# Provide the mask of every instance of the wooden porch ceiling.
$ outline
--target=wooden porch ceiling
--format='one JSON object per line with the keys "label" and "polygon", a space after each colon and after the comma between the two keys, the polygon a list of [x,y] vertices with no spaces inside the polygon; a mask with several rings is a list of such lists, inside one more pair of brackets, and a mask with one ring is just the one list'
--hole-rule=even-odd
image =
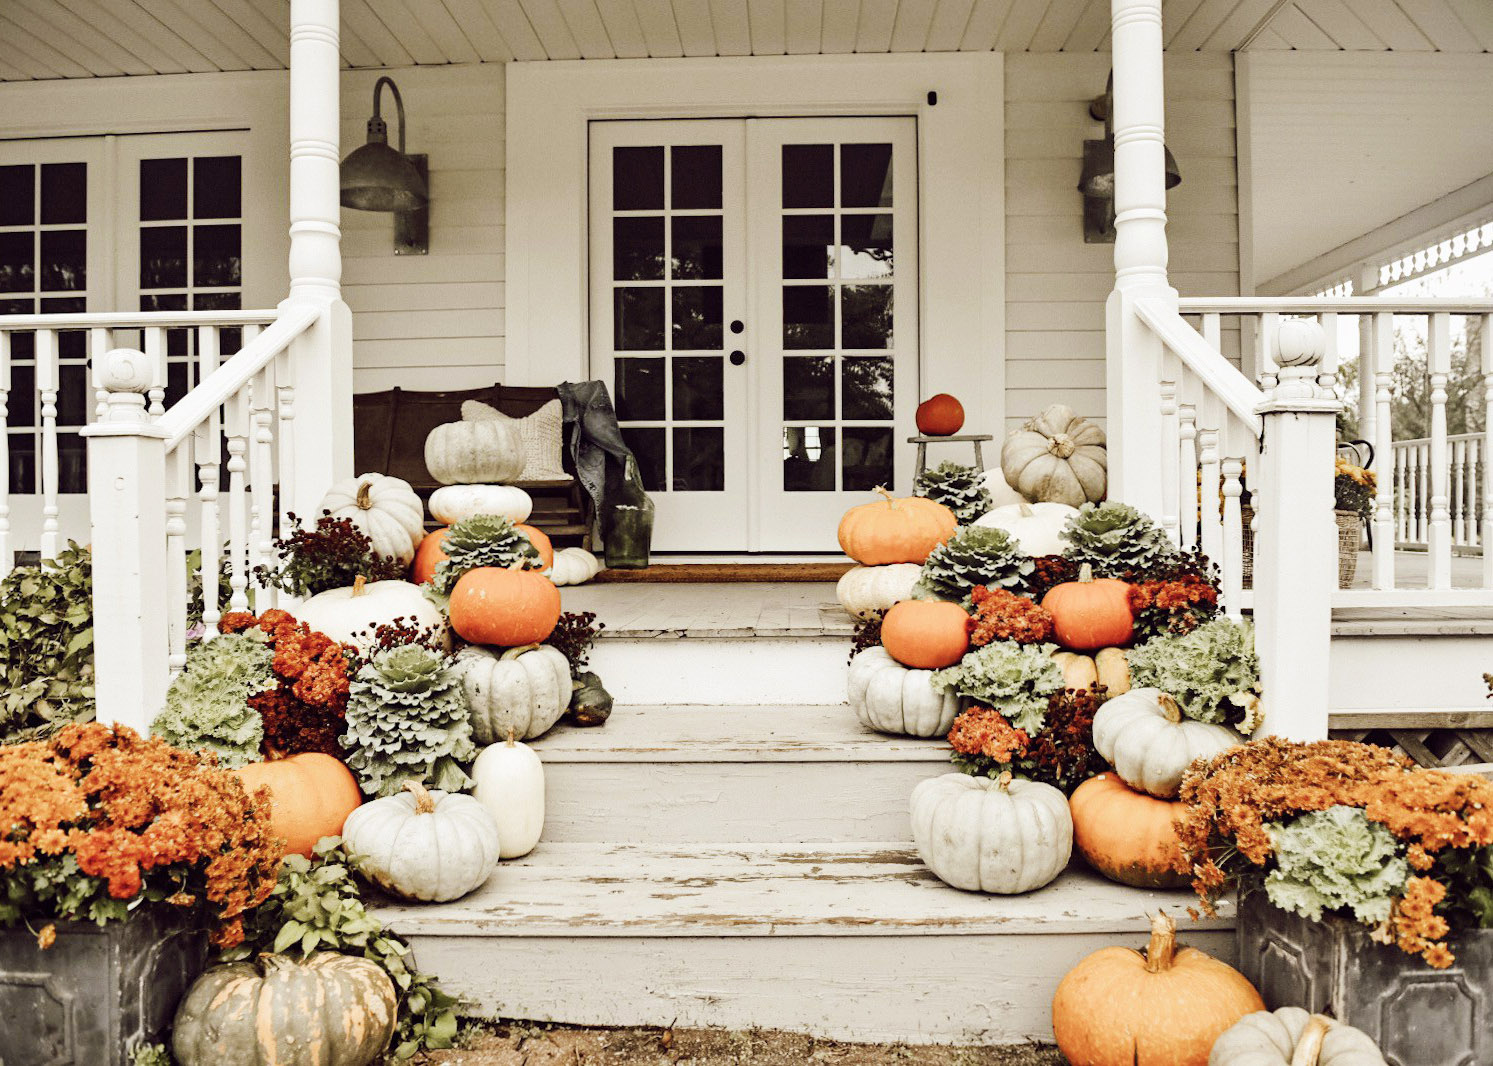
{"label": "wooden porch ceiling", "polygon": [[[456,63],[655,57],[933,51],[1074,52],[1107,50],[1110,0],[342,0],[343,61],[353,69]],[[0,81],[14,81],[287,68],[289,0],[5,0],[0,6]],[[1334,51],[1493,51],[1493,4],[1486,0],[1165,0],[1167,44],[1171,50],[1225,52],[1246,48]]]}

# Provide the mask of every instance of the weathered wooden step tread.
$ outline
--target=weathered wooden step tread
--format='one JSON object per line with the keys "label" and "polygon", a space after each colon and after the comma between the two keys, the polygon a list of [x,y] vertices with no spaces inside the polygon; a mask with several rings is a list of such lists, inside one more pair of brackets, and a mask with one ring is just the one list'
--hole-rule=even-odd
{"label": "weathered wooden step tread", "polygon": [[677,705],[673,706],[618,706],[604,727],[588,729],[562,728],[530,742],[548,763],[924,762],[946,764],[950,750],[942,738],[926,740],[880,734],[863,727],[848,706]]}
{"label": "weathered wooden step tread", "polygon": [[908,843],[860,843],[852,845],[711,845],[541,844],[529,857],[504,863],[484,887],[464,899],[441,905],[394,905],[378,907],[380,916],[406,935],[497,937],[703,937],[962,935],[970,934],[1143,933],[1158,907],[1174,913],[1183,929],[1227,929],[1233,921],[1227,916],[1192,922],[1184,912],[1196,902],[1191,893],[1142,891],[1105,881],[1075,862],[1055,883],[1025,896],[1002,897],[963,892],[944,885],[926,869]]}

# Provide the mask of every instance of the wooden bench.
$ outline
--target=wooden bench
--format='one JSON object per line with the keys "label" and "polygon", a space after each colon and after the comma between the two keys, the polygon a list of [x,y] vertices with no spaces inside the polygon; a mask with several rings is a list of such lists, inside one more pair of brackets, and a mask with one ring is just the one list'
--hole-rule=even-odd
{"label": "wooden bench", "polygon": [[[461,419],[461,404],[467,400],[479,400],[514,418],[527,416],[558,396],[554,388],[495,386],[447,393],[398,389],[354,395],[354,441],[356,470],[381,472],[408,481],[425,502],[440,484],[431,477],[424,464],[424,445],[427,434],[437,425]],[[575,544],[589,548],[592,513],[590,498],[576,477],[571,456],[562,448],[563,465],[569,479],[512,482],[532,495],[535,507],[528,522],[545,532],[559,546]]]}

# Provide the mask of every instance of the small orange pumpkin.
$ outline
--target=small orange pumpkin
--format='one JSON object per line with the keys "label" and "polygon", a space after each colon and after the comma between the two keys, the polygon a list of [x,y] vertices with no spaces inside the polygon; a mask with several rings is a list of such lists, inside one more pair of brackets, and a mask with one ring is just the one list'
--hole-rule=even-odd
{"label": "small orange pumpkin", "polygon": [[466,572],[460,577],[451,593],[448,608],[451,625],[457,634],[470,643],[503,647],[516,647],[543,642],[553,632],[561,613],[560,591],[541,571],[480,567]]}
{"label": "small orange pumpkin", "polygon": [[541,569],[548,570],[553,566],[554,558],[554,550],[550,538],[543,532],[534,526],[526,524],[514,524],[514,530],[527,538],[539,554],[542,564]]}
{"label": "small orange pumpkin", "polygon": [[1111,880],[1134,887],[1177,889],[1190,883],[1175,822],[1183,810],[1182,803],[1165,801],[1131,789],[1114,773],[1104,773],[1083,782],[1070,797],[1074,844],[1092,868]]}
{"label": "small orange pumpkin", "polygon": [[931,551],[949,538],[957,528],[957,518],[947,506],[923,497],[895,498],[884,488],[877,488],[884,500],[851,508],[842,518],[838,531],[840,547],[854,560],[867,566],[897,563],[924,563]]}
{"label": "small orange pumpkin", "polygon": [[952,395],[945,393],[939,393],[922,402],[916,409],[915,420],[920,434],[931,436],[950,436],[959,432],[964,423],[965,413],[960,401]]}
{"label": "small orange pumpkin", "polygon": [[1214,1040],[1245,1015],[1265,1009],[1260,994],[1241,973],[1197,949],[1176,947],[1174,921],[1161,912],[1153,920],[1150,941],[1145,953],[1118,946],[1105,947],[1081,960],[1060,982],[1051,1005],[1056,1043],[1069,1062],[1086,1066],[1206,1066]]}
{"label": "small orange pumpkin", "polygon": [[450,527],[442,527],[425,535],[418,548],[412,566],[411,581],[416,584],[424,584],[430,580],[438,563],[448,557],[443,547]]}
{"label": "small orange pumpkin", "polygon": [[1128,644],[1132,638],[1134,618],[1129,601],[1129,584],[1116,579],[1095,579],[1090,563],[1081,565],[1079,579],[1054,586],[1044,597],[1041,605],[1053,615],[1055,639],[1065,648],[1087,651]]}
{"label": "small orange pumpkin", "polygon": [[328,754],[311,752],[265,762],[251,763],[235,771],[247,791],[252,792],[264,786],[270,794],[272,832],[286,841],[285,854],[299,854],[310,857],[315,843],[323,837],[340,835],[346,818],[361,804],[362,798],[353,774],[341,761]]}
{"label": "small orange pumpkin", "polygon": [[969,616],[959,604],[945,601],[903,600],[892,606],[883,619],[881,631],[882,643],[887,653],[900,664],[916,669],[938,669],[958,663],[969,647],[968,626]]}

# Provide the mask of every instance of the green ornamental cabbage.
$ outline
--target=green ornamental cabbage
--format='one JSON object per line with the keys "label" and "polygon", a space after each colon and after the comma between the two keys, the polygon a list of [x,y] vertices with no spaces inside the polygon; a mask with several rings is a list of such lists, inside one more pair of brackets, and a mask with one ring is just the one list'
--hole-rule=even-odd
{"label": "green ornamental cabbage", "polygon": [[262,717],[247,701],[276,683],[272,668],[274,654],[266,634],[255,626],[240,633],[224,634],[189,647],[184,668],[168,689],[165,706],[151,725],[151,732],[181,750],[214,753],[222,765],[235,768],[259,760],[264,737]]}
{"label": "green ornamental cabbage", "polygon": [[364,794],[382,796],[398,794],[408,780],[433,788],[456,793],[472,786],[461,765],[475,757],[467,702],[458,677],[447,657],[418,645],[403,645],[383,652],[361,667],[351,682],[346,714],[347,732],[339,739],[349,754],[346,762],[358,777]]}
{"label": "green ornamental cabbage", "polygon": [[483,514],[470,517],[452,525],[442,546],[447,558],[437,564],[429,587],[443,606],[462,573],[480,567],[508,568],[522,562],[526,567],[539,567],[541,557],[528,538],[514,528],[514,524],[506,517]]}
{"label": "green ornamental cabbage", "polygon": [[1375,926],[1389,918],[1394,897],[1402,894],[1410,871],[1394,836],[1385,826],[1369,820],[1361,808],[1338,805],[1322,811],[1306,813],[1286,823],[1266,822],[1276,866],[1265,878],[1266,894],[1273,905],[1318,922],[1324,913],[1350,907],[1358,921]]}
{"label": "green ornamental cabbage", "polygon": [[1133,688],[1154,687],[1171,696],[1188,717],[1204,722],[1226,724],[1233,709],[1244,707],[1244,719],[1236,724],[1247,735],[1258,728],[1260,675],[1252,625],[1221,616],[1181,636],[1161,635],[1135,647],[1126,654]]}
{"label": "green ornamental cabbage", "polygon": [[991,509],[992,500],[983,480],[983,472],[976,467],[945,461],[925,471],[915,479],[915,493],[942,504],[954,512],[958,524],[965,525],[971,523]]}
{"label": "green ornamental cabbage", "polygon": [[968,597],[975,586],[985,585],[999,588],[1018,589],[1035,568],[1032,559],[1020,550],[1014,539],[1005,529],[978,526],[964,526],[931,552],[924,564],[917,588],[920,597],[960,602]]}
{"label": "green ornamental cabbage", "polygon": [[1096,577],[1135,579],[1178,554],[1178,550],[1150,517],[1122,502],[1110,501],[1101,504],[1085,503],[1060,534],[1069,546],[1063,554],[1075,564],[1090,564]]}
{"label": "green ornamental cabbage", "polygon": [[1063,673],[1050,656],[1058,648],[1053,644],[1023,644],[1002,640],[993,642],[966,654],[958,664],[932,673],[931,682],[936,688],[951,688],[962,696],[999,711],[1016,727],[1033,736],[1044,724],[1050,696],[1064,689]]}

